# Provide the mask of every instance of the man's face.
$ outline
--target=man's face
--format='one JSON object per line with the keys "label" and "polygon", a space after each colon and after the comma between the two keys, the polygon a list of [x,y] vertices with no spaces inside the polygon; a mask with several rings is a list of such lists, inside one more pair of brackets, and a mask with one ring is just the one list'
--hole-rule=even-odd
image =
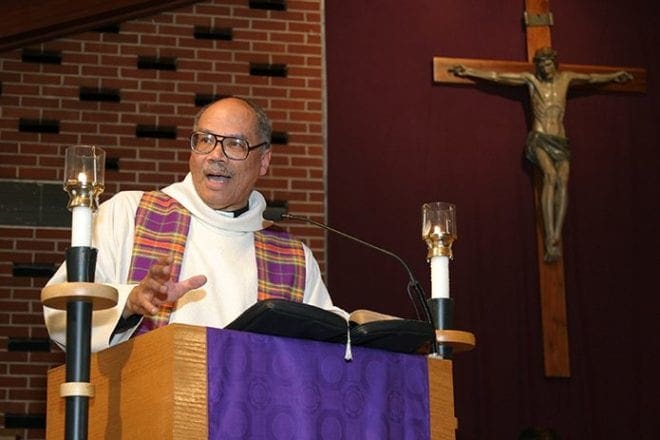
{"label": "man's face", "polygon": [[[246,207],[249,196],[259,177],[266,174],[269,166],[271,155],[271,150],[263,151],[261,147],[251,151],[246,159],[242,161],[228,159],[222,151],[219,141],[212,153],[202,154],[192,152],[189,161],[189,165],[195,189],[203,201],[213,209],[230,211]],[[245,103],[237,99],[229,98],[215,103],[204,112],[199,119],[195,130],[213,133],[219,135],[236,137],[246,139],[250,145],[256,145],[267,140],[258,138],[255,131],[256,119],[252,109]]]}
{"label": "man's face", "polygon": [[537,61],[537,75],[541,80],[546,81],[550,81],[553,79],[556,72],[556,68],[555,64],[553,60],[549,58],[545,58]]}

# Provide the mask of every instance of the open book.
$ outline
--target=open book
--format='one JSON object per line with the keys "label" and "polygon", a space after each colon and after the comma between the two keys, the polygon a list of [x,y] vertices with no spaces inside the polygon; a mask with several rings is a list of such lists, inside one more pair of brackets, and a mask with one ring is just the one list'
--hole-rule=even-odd
{"label": "open book", "polygon": [[279,299],[271,299],[257,302],[226,327],[228,329],[313,340],[345,343],[347,339],[347,332],[350,331],[351,345],[364,346],[405,353],[429,353],[434,334],[433,326],[425,321],[405,319],[368,310],[357,310],[350,314],[348,323],[342,316],[312,305]]}

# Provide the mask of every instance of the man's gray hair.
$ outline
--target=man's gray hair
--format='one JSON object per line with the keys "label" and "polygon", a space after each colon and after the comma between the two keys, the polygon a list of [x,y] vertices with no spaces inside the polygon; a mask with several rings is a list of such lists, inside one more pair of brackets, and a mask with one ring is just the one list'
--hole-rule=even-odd
{"label": "man's gray hair", "polygon": [[223,100],[231,98],[240,100],[249,106],[254,113],[256,121],[255,131],[261,142],[268,142],[264,145],[264,149],[270,148],[270,145],[272,133],[272,124],[264,109],[257,103],[249,99],[236,96],[225,96],[203,107],[202,107],[195,117],[193,125],[193,130],[198,130],[198,123],[201,116],[209,107]]}

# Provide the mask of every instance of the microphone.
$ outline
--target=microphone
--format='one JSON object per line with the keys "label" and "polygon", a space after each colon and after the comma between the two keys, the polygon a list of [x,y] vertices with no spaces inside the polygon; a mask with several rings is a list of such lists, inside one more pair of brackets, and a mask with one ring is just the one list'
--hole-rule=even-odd
{"label": "microphone", "polygon": [[[284,220],[293,220],[311,224],[356,242],[385,254],[399,261],[406,271],[408,275],[409,279],[407,290],[408,295],[413,304],[416,313],[419,318],[419,312],[412,293],[414,293],[417,299],[421,304],[427,321],[435,328],[433,319],[428,305],[426,300],[426,296],[421,285],[415,277],[412,271],[402,258],[392,252],[365,241],[307,217],[288,214],[285,207],[281,206],[268,206],[263,213],[263,218],[268,221],[277,222]],[[435,337],[432,344],[433,352],[437,353],[437,347]]]}

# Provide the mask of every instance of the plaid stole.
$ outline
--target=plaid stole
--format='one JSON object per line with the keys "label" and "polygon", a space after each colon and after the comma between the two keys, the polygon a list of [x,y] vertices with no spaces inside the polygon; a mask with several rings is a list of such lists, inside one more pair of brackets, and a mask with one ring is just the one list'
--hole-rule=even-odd
{"label": "plaid stole", "polygon": [[[128,277],[128,283],[138,283],[147,275],[150,267],[159,257],[171,255],[174,260],[172,275],[174,280],[178,281],[190,223],[190,212],[173,198],[161,192],[153,191],[144,194],[138,207],[135,222],[135,233],[131,264]],[[276,227],[254,232],[254,240],[258,280],[258,300],[277,298],[299,302],[303,301],[305,282],[305,256],[302,243]],[[175,303],[164,303],[156,315],[152,316],[145,315],[134,336],[141,334],[168,324],[171,313],[175,307]]]}
{"label": "plaid stole", "polygon": [[[135,221],[135,233],[131,264],[128,277],[128,283],[138,283],[147,276],[150,267],[156,262],[159,257],[171,255],[174,261],[172,269],[172,279],[178,282],[190,221],[190,216],[187,210],[176,200],[161,192],[144,192],[137,211]],[[176,303],[164,303],[156,314],[152,316],[145,315],[134,335],[138,335],[168,324],[170,315]]]}
{"label": "plaid stole", "polygon": [[284,231],[272,227],[254,233],[254,238],[258,275],[258,300],[277,298],[298,302],[302,302],[304,294],[305,282],[305,256],[301,242],[292,238],[289,234]]}

